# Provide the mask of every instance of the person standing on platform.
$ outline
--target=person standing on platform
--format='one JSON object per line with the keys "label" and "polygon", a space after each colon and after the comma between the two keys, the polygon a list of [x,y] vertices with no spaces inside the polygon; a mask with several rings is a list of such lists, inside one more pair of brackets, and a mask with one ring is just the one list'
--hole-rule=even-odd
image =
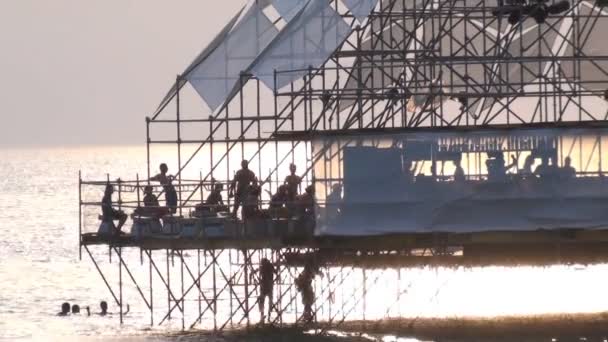
{"label": "person standing on platform", "polygon": [[305,265],[304,269],[295,280],[295,284],[297,289],[301,294],[302,298],[302,303],[304,306],[304,311],[302,316],[302,320],[306,322],[312,322],[314,315],[312,308],[315,299],[315,295],[312,283],[317,274],[318,275],[322,276],[320,270],[309,261]]}
{"label": "person standing on platform", "polygon": [[172,183],[175,177],[167,174],[168,170],[167,164],[163,163],[159,165],[160,173],[150,178],[150,181],[158,181],[163,187],[165,194],[166,205],[173,214],[176,213],[178,204],[178,198],[176,190]]}
{"label": "person standing on platform", "polygon": [[454,160],[455,169],[454,174],[454,181],[460,183],[465,181],[465,174],[463,169],[461,165],[461,160],[459,159],[455,159],[457,160]]}
{"label": "person standing on platform", "polygon": [[[273,303],[273,288],[275,275],[276,271],[274,265],[266,258],[262,258],[259,269],[255,272],[259,272],[259,287],[258,306],[260,313],[261,319],[261,323],[264,324],[267,316],[269,319],[271,314]],[[269,315],[265,316],[265,302],[266,296],[268,299],[268,314]]]}
{"label": "person standing on platform", "polygon": [[102,199],[101,205],[102,213],[102,218],[103,222],[111,223],[113,227],[113,223],[114,219],[119,221],[118,225],[114,229],[114,234],[119,235],[121,232],[122,227],[128,218],[127,214],[120,210],[113,209],[112,195],[114,192],[114,188],[111,184],[107,184],[105,190],[104,195]]}
{"label": "person standing on platform", "polygon": [[237,171],[232,182],[231,181],[229,192],[229,197],[234,197],[233,215],[236,216],[239,208],[247,198],[248,192],[250,188],[256,181],[256,176],[252,171],[248,169],[248,161],[244,159],[241,163],[241,169]]}
{"label": "person standing on platform", "polygon": [[287,191],[288,199],[291,203],[289,204],[293,205],[293,203],[300,190],[301,183],[302,179],[296,173],[297,168],[295,164],[291,163],[289,167],[290,173],[285,179],[285,184],[287,187]]}

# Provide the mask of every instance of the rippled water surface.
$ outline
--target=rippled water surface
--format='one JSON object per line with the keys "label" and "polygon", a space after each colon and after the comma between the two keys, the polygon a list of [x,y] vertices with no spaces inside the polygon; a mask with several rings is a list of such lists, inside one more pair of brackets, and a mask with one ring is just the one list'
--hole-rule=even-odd
{"label": "rippled water surface", "polygon": [[[99,275],[86,255],[79,262],[78,253],[78,170],[82,169],[87,178],[104,179],[106,171],[131,179],[136,172],[145,174],[145,148],[101,147],[95,148],[1,149],[0,180],[0,227],[4,236],[0,241],[0,337],[7,340],[24,339],[47,340],[75,340],[100,338],[134,340],[166,340],[165,330],[179,330],[181,323],[176,320],[165,326],[149,328],[149,316],[136,291],[125,291],[125,302],[131,304],[131,310],[122,326],[118,325],[117,309]],[[538,268],[432,269],[409,270],[402,276],[404,283],[399,286],[388,282],[371,291],[368,305],[369,315],[383,318],[385,305],[375,311],[373,303],[395,301],[395,288],[407,289],[390,312],[410,317],[427,317],[482,316],[550,313],[602,312],[608,309],[608,297],[605,290],[608,270],[607,265]],[[81,307],[89,306],[97,313],[99,300],[107,300],[113,313],[107,317],[81,315],[66,317],[55,316],[62,302],[78,303]],[[103,267],[108,267],[107,249],[97,248],[92,251]],[[138,251],[125,252],[125,256],[134,264],[134,272],[139,272]],[[258,336],[250,340],[266,340]]]}

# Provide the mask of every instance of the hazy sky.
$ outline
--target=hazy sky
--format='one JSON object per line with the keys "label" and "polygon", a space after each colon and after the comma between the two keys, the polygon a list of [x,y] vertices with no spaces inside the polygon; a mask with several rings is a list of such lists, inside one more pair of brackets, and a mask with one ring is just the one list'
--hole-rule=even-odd
{"label": "hazy sky", "polygon": [[154,110],[178,74],[182,71],[245,2],[241,0],[212,1],[208,0],[90,0],[0,0],[0,110],[0,145],[47,145],[118,143],[145,143],[144,118]]}

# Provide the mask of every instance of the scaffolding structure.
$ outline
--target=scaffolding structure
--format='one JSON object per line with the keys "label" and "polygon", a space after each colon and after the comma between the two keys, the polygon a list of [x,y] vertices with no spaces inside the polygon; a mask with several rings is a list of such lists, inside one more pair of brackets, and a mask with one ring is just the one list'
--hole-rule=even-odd
{"label": "scaffolding structure", "polygon": [[[95,236],[99,202],[87,200],[109,183],[117,187],[119,209],[131,209],[141,206],[140,192],[153,174],[155,147],[170,145],[176,146],[176,184],[178,203],[176,217],[186,217],[216,183],[229,185],[241,160],[248,160],[251,168],[272,194],[282,184],[289,164],[296,163],[304,185],[315,185],[319,202],[328,196],[331,184],[342,181],[342,145],[329,144],[320,148],[313,141],[317,135],[381,134],[431,131],[462,132],[489,129],[608,128],[608,48],[602,45],[602,34],[608,26],[608,13],[602,0],[540,1],[446,0],[380,0],[363,22],[341,0],[326,1],[352,30],[324,63],[303,69],[273,71],[273,90],[248,70],[239,73],[236,90],[217,109],[194,115],[184,109],[187,75],[177,76],[173,92],[146,121],[147,173],[145,179],[88,181],[80,179],[80,249],[90,257],[116,302],[123,322],[123,283],[132,283],[148,311],[150,325],[163,325],[172,318],[179,318],[181,329],[200,327],[216,331],[253,325],[260,317],[257,308],[260,259],[267,258],[278,268],[269,323],[315,327],[321,332],[340,327],[343,322],[399,317],[401,298],[408,288],[394,288],[394,301],[383,303],[377,313],[369,313],[368,303],[383,290],[378,281],[400,284],[404,268],[421,265],[549,264],[567,262],[596,262],[607,258],[608,234],[604,231],[557,230],[551,231],[448,234],[438,233],[348,238],[301,236],[247,233],[248,225],[236,219],[235,223],[244,233],[236,237],[185,239],[116,237],[109,239]],[[608,137],[602,132],[592,143],[592,153],[583,153],[590,141],[571,139],[558,151],[577,154],[579,176],[602,178],[607,168]],[[322,266],[325,277],[315,280],[314,326],[300,321],[303,309],[294,281],[309,259]],[[118,287],[112,286],[92,249],[108,248],[110,260],[118,259]],[[478,159],[479,167],[468,176],[472,180],[486,177]],[[173,126],[171,134],[154,137],[157,128]],[[284,79],[296,79],[285,86],[279,86]],[[139,265],[132,265],[135,254],[139,253]],[[263,203],[270,197],[262,194]]]}

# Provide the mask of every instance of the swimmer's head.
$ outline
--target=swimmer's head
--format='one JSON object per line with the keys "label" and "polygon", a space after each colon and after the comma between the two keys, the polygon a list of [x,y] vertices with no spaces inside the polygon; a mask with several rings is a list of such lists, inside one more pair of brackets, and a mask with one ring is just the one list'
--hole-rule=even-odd
{"label": "swimmer's head", "polygon": [[101,301],[100,304],[100,306],[102,313],[106,313],[107,312],[107,308],[108,308],[107,302],[103,301]]}
{"label": "swimmer's head", "polygon": [[61,313],[64,314],[68,314],[70,311],[70,304],[68,302],[64,302],[61,307]]}

